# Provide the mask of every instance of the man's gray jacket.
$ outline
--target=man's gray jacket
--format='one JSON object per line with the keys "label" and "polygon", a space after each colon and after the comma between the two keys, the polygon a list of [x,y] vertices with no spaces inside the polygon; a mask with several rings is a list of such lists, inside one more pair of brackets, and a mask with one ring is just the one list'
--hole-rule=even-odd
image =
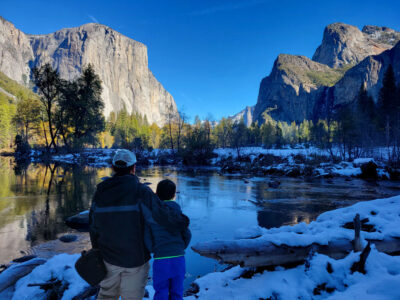
{"label": "man's gray jacket", "polygon": [[110,264],[128,268],[140,266],[147,262],[150,258],[149,253],[144,244],[144,215],[150,216],[159,224],[172,232],[181,232],[187,228],[189,224],[189,220],[186,216],[164,204],[153,192],[150,188],[139,182],[137,176],[133,175],[125,175],[123,176],[114,176],[100,183],[97,187],[93,200],[89,215],[90,227],[90,236],[93,248],[100,249],[103,259]]}

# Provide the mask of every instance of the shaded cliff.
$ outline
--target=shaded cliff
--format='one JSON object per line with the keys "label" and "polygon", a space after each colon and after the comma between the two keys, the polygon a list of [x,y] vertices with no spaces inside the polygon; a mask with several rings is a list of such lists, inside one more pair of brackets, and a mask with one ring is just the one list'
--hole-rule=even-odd
{"label": "shaded cliff", "polygon": [[280,54],[276,60],[270,75],[261,81],[257,103],[255,107],[253,119],[262,122],[262,113],[269,108],[276,108],[269,114],[275,119],[289,122],[294,121],[300,122],[312,116],[316,101],[324,90],[324,87],[333,86],[343,75],[347,68],[333,69],[326,65],[315,62],[304,56],[299,56]]}
{"label": "shaded cliff", "polygon": [[382,83],[383,75],[389,64],[393,65],[398,80],[400,80],[400,60],[399,56],[400,44],[400,33],[385,27],[365,26],[362,31],[353,26],[340,23],[335,23],[326,27],[322,43],[315,52],[312,61],[306,57],[283,54],[279,55],[275,62],[270,74],[261,81],[257,102],[254,112],[253,120],[263,121],[262,113],[269,108],[276,108],[269,113],[275,119],[289,122],[293,121],[300,122],[305,119],[316,119],[326,116],[327,110],[338,104],[350,102],[354,100],[362,83],[366,84],[368,92],[373,96],[376,102]]}

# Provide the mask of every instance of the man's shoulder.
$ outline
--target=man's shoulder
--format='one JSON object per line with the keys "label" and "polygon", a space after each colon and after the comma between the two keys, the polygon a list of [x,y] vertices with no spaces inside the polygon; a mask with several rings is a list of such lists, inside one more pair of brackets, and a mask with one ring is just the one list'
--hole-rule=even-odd
{"label": "man's shoulder", "polygon": [[154,193],[151,188],[147,185],[143,183],[142,183],[138,180],[137,184],[138,192],[142,194],[150,194],[148,193],[154,194]]}
{"label": "man's shoulder", "polygon": [[126,185],[124,184],[130,185],[134,183],[137,183],[138,181],[137,177],[133,175],[126,175],[122,176],[116,176],[108,177],[104,178],[102,182],[100,182],[97,186],[97,190],[101,190],[114,187],[114,186],[119,185]]}

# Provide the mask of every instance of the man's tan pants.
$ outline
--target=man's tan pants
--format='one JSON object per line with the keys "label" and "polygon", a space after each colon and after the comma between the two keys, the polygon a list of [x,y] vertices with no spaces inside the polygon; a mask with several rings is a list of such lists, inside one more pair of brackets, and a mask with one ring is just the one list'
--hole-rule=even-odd
{"label": "man's tan pants", "polygon": [[100,289],[97,300],[102,300],[119,299],[120,296],[122,300],[139,300],[143,299],[145,292],[145,287],[147,283],[149,270],[149,261],[140,267],[130,268],[126,268],[115,266],[105,262],[107,273],[106,277],[100,284]]}

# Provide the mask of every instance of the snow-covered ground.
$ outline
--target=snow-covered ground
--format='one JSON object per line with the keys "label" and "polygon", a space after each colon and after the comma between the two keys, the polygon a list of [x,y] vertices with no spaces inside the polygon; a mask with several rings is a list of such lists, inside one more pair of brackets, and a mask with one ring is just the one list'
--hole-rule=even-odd
{"label": "snow-covered ground", "polygon": [[[313,147],[306,148],[300,145],[294,148],[274,149],[265,149],[261,147],[247,147],[241,148],[240,153],[241,158],[239,161],[236,149],[226,148],[219,148],[214,150],[215,157],[211,159],[211,165],[219,167],[224,171],[230,172],[247,173],[260,173],[281,175],[298,176],[302,175],[318,177],[332,177],[336,176],[355,177],[361,174],[361,165],[372,161],[378,166],[377,170],[378,176],[383,179],[390,179],[391,175],[387,172],[385,163],[386,149],[376,148],[373,156],[369,157],[358,158],[351,162],[333,162],[328,151]],[[50,156],[52,161],[68,164],[83,164],[95,167],[109,167],[116,149],[86,149],[80,153],[70,154],[59,154]],[[177,164],[172,155],[172,151],[168,149],[155,149],[151,151],[142,151],[141,156],[149,165],[160,164]],[[42,153],[33,149],[30,156],[33,161],[40,162]]]}
{"label": "snow-covered ground", "polygon": [[[266,271],[255,275],[249,280],[240,276],[247,270],[237,266],[225,272],[211,273],[195,281],[200,289],[196,296],[185,297],[186,300],[205,299],[235,299],[239,300],[252,299],[283,299],[287,300],[304,299],[313,299],[348,300],[352,299],[375,300],[391,300],[400,299],[400,256],[393,257],[380,252],[373,248],[366,262],[366,275],[356,272],[352,274],[350,270],[353,263],[359,260],[359,253],[351,253],[345,259],[335,260],[324,255],[316,254],[312,257],[308,268],[304,265],[291,269],[276,268],[275,271]],[[331,270],[327,267],[330,263]]]}
{"label": "snow-covered ground", "polygon": [[[372,249],[365,266],[366,274],[351,271],[351,267],[359,258],[360,253],[352,252],[342,259],[336,260],[324,255],[316,253],[310,257],[308,264],[301,265],[295,268],[287,269],[276,267],[274,271],[255,272],[251,277],[241,275],[252,273],[254,269],[234,267],[224,272],[211,273],[200,278],[195,281],[199,288],[195,295],[185,297],[186,300],[205,299],[217,300],[222,299],[286,299],[374,299],[379,300],[388,299],[400,299],[400,256],[390,256],[378,251],[372,244]],[[370,232],[362,231],[360,236],[365,246],[365,239],[380,240],[387,237],[400,238],[400,196],[389,198],[363,202],[347,207],[323,213],[316,220],[308,225],[301,223],[296,225],[270,229],[254,228],[245,228],[237,233],[237,246],[254,246],[268,241],[280,245],[303,246],[313,243],[326,244],[330,240],[341,238],[352,239],[354,235],[354,230],[343,228],[344,223],[351,222],[357,212],[362,220],[368,218],[367,223],[373,226],[375,231]],[[74,269],[74,264],[79,255],[60,254],[48,259],[46,263],[37,267],[30,273],[17,281],[14,288],[11,288],[0,294],[1,299],[29,300],[43,299],[44,292],[37,287],[27,286],[32,283],[43,283],[53,279],[60,280],[66,287],[62,299],[71,299],[89,287],[79,276]],[[12,267],[0,274],[0,286],[8,272],[12,271]],[[152,287],[147,286],[150,296],[154,293]],[[255,235],[262,235],[254,239],[246,239]]]}
{"label": "snow-covered ground", "polygon": [[[110,165],[111,159],[116,150],[114,149],[84,149],[81,153],[67,154],[55,154],[51,156],[51,161],[56,162],[68,164],[78,164],[83,163],[90,166],[99,167],[106,167]],[[30,159],[34,162],[41,162],[42,158],[43,152],[36,150],[32,150],[30,155]]]}

